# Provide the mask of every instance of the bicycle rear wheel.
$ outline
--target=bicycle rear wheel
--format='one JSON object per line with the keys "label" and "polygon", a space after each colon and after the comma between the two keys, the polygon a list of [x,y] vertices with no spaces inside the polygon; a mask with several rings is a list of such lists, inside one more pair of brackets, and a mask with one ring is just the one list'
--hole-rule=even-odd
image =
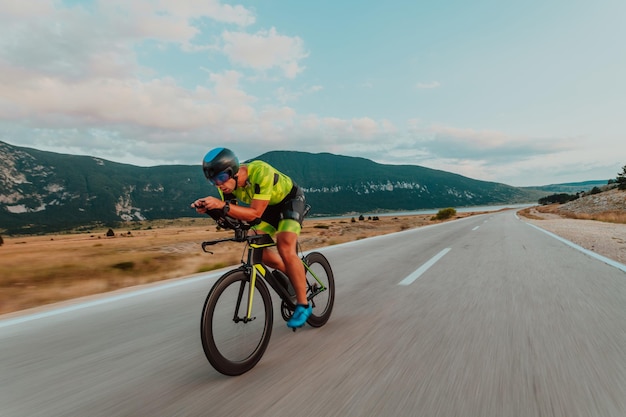
{"label": "bicycle rear wheel", "polygon": [[253,297],[253,304],[251,319],[246,319],[249,298],[250,280],[248,275],[244,271],[239,269],[227,273],[216,282],[207,297],[203,310],[201,321],[201,336],[203,348],[206,356],[213,367],[222,374],[233,376],[242,374],[253,368],[262,357],[271,337],[273,314],[271,297],[267,287],[261,279],[257,277]]}
{"label": "bicycle rear wheel", "polygon": [[333,272],[327,259],[320,252],[313,252],[306,255],[303,260],[306,265],[305,269],[307,284],[307,296],[312,304],[313,308],[313,312],[306,322],[313,327],[322,327],[329,319],[333,308],[335,295],[335,286]]}

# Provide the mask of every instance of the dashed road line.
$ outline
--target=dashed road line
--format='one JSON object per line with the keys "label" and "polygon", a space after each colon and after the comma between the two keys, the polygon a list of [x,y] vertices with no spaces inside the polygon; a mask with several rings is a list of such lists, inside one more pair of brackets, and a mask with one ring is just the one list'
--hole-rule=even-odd
{"label": "dashed road line", "polygon": [[413,283],[417,279],[431,267],[451,250],[451,248],[445,248],[440,252],[436,255],[411,274],[398,283],[398,285],[407,286]]}

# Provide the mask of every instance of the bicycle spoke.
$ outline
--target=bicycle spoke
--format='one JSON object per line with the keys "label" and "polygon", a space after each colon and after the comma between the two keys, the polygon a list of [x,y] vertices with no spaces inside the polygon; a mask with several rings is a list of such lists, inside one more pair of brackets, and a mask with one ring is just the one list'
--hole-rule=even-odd
{"label": "bicycle spoke", "polygon": [[332,311],[334,300],[334,279],[331,267],[325,257],[320,253],[315,252],[307,255],[305,259],[305,269],[308,291],[307,297],[312,304],[313,308],[313,313],[307,322],[312,326],[319,327],[325,324],[328,320]]}
{"label": "bicycle spoke", "polygon": [[[264,321],[257,318],[265,316],[264,307],[257,290],[258,302],[253,305],[252,316],[258,319],[249,321],[245,320],[247,311],[247,302],[241,303],[241,290],[247,295],[249,284],[242,282],[238,283],[241,288],[227,288],[219,299],[214,309],[212,324],[212,333],[217,348],[226,359],[237,362],[246,360],[256,349],[261,342],[264,331]],[[237,306],[232,320],[233,305]],[[237,303],[232,302],[237,299]]]}
{"label": "bicycle spoke", "polygon": [[205,353],[211,364],[219,371],[228,375],[238,375],[251,369],[261,358],[269,342],[273,317],[272,311],[271,298],[266,286],[258,280],[253,292],[254,299],[250,319],[247,319],[248,302],[250,294],[250,284],[246,274],[242,271],[236,271],[222,277],[214,286],[207,299],[203,313],[201,327],[202,342]]}

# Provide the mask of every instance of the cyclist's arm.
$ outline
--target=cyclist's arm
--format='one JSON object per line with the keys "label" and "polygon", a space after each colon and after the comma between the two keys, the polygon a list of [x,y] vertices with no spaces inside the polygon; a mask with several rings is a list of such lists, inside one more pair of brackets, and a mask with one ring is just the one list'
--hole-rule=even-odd
{"label": "cyclist's arm", "polygon": [[[251,222],[261,217],[267,207],[269,203],[269,200],[265,200],[253,199],[249,207],[246,207],[238,205],[230,205],[230,208],[227,214],[229,216],[244,221]],[[222,208],[226,205],[222,202]]]}
{"label": "cyclist's arm", "polygon": [[[253,199],[249,207],[246,207],[235,204],[230,204],[227,215],[236,219],[251,222],[261,217],[269,203],[269,200]],[[205,213],[210,210],[215,209],[223,210],[227,202],[213,197],[206,197],[197,200],[190,206],[194,208],[200,213]]]}

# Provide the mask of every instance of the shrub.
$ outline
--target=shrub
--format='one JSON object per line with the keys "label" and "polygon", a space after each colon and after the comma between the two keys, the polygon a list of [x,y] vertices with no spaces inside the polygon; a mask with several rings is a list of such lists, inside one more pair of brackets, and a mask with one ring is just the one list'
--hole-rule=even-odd
{"label": "shrub", "polygon": [[450,207],[451,208],[440,209],[436,216],[434,217],[438,220],[443,220],[448,219],[456,215],[456,211],[455,209]]}
{"label": "shrub", "polygon": [[565,193],[561,193],[559,194],[555,194],[544,197],[538,200],[538,203],[542,205],[547,205],[556,203],[561,204],[567,203],[567,202],[575,200],[580,197],[577,195],[572,195]]}
{"label": "shrub", "polygon": [[127,262],[122,262],[112,265],[112,268],[118,269],[124,271],[126,271],[134,269],[135,265],[135,263],[131,261],[125,261]]}
{"label": "shrub", "polygon": [[4,242],[3,243],[3,239],[1,235],[0,236],[0,246],[2,246]]}
{"label": "shrub", "polygon": [[618,174],[616,180],[615,180],[618,184],[618,189],[621,190],[626,190],[626,165],[622,168],[622,172]]}

